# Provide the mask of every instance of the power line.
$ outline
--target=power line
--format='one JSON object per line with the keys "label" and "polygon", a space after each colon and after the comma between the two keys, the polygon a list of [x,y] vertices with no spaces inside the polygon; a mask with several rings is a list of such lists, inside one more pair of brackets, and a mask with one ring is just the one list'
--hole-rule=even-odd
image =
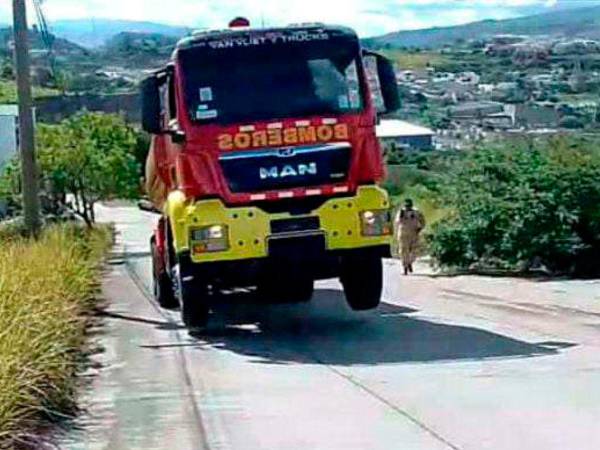
{"label": "power line", "polygon": [[42,42],[46,48],[52,78],[56,80],[56,61],[54,55],[54,50],[55,36],[50,31],[42,6],[43,0],[33,0],[33,3],[38,24],[38,28],[42,39]]}

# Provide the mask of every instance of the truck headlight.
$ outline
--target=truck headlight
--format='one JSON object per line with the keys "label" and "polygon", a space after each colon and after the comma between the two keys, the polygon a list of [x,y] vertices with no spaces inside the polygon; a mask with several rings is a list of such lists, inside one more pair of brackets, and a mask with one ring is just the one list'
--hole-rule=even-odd
{"label": "truck headlight", "polygon": [[229,249],[229,244],[228,227],[224,225],[212,225],[204,227],[192,229],[190,238],[192,253],[197,254],[217,252],[225,251]]}
{"label": "truck headlight", "polygon": [[389,236],[393,234],[393,227],[391,213],[388,209],[384,210],[369,210],[361,212],[360,216],[361,218],[361,223],[362,235],[367,237],[382,236]]}

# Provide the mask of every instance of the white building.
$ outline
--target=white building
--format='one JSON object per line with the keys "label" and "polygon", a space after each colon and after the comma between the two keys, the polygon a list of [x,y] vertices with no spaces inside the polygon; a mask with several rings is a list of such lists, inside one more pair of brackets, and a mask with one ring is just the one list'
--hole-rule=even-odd
{"label": "white building", "polygon": [[10,160],[16,155],[18,146],[17,134],[18,118],[18,107],[15,105],[0,105],[0,167]]}
{"label": "white building", "polygon": [[381,121],[376,130],[377,136],[386,150],[388,150],[394,147],[398,149],[415,150],[429,150],[434,148],[433,139],[435,133],[430,129],[413,124],[405,121],[390,119]]}

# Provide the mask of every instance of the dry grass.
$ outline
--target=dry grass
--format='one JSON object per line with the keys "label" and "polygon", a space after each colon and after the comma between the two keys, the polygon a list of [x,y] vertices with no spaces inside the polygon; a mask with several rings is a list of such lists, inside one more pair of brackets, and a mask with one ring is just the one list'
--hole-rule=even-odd
{"label": "dry grass", "polygon": [[425,51],[417,53],[408,51],[394,50],[385,50],[384,54],[396,62],[400,70],[421,70],[426,68],[439,66],[447,63],[447,57],[437,52]]}
{"label": "dry grass", "polygon": [[103,228],[89,231],[74,225],[51,227],[36,241],[25,239],[0,231],[0,449],[15,446],[20,436],[39,427],[40,419],[60,416],[74,410],[75,376],[82,363],[82,350],[85,344],[87,318],[97,292],[102,259],[111,243],[111,230]]}

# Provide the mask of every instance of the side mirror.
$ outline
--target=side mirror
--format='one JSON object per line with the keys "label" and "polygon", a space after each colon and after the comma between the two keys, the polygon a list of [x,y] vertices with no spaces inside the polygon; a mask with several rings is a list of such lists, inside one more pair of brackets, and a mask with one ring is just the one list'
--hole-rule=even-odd
{"label": "side mirror", "polygon": [[363,52],[367,76],[377,109],[379,113],[389,113],[400,109],[401,105],[400,96],[396,78],[395,70],[392,61],[380,54],[368,50]]}
{"label": "side mirror", "polygon": [[157,135],[163,132],[161,120],[160,84],[158,77],[152,76],[142,81],[141,86],[142,119],[142,128],[148,133]]}
{"label": "side mirror", "polygon": [[401,108],[401,103],[396,74],[393,63],[391,60],[381,55],[377,55],[378,76],[380,81],[381,90],[386,111],[387,112],[393,112]]}
{"label": "side mirror", "polygon": [[154,205],[150,200],[146,199],[143,199],[138,202],[138,207],[141,211],[148,212],[156,214],[161,214],[161,213]]}

